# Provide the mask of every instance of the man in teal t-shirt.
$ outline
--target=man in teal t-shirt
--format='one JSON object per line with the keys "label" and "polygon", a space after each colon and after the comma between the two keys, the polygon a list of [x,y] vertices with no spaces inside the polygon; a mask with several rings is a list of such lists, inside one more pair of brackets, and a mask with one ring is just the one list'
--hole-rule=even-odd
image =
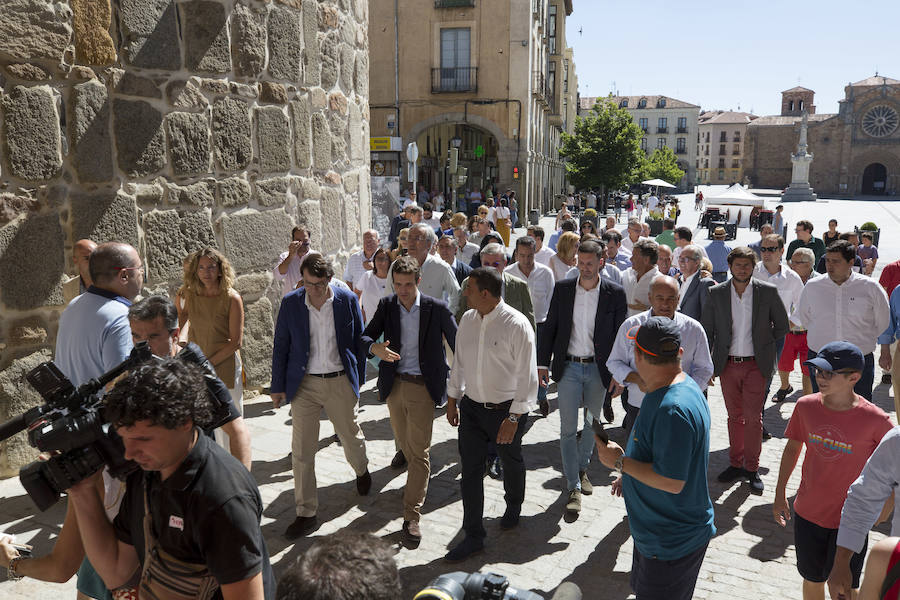
{"label": "man in teal t-shirt", "polygon": [[635,548],[630,584],[639,599],[690,600],[709,541],[715,533],[713,508],[707,485],[710,415],[707,402],[697,384],[681,370],[682,347],[679,328],[671,319],[653,317],[625,334],[634,340],[635,366],[644,388],[651,391],[646,394],[625,451],[613,442],[597,444],[601,462],[619,473],[621,477],[613,483],[613,490],[624,497]]}

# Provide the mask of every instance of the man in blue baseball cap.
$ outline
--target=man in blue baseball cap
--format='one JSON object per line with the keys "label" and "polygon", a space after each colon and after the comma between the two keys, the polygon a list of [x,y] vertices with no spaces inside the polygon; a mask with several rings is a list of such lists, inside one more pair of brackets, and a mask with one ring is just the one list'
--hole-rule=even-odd
{"label": "man in blue baseball cap", "polygon": [[[783,452],[772,515],[776,523],[784,527],[791,518],[791,509],[786,496],[786,485],[797,464],[804,443],[806,450],[799,489],[794,500],[794,528],[797,568],[803,579],[803,598],[824,598],[825,584],[834,563],[842,510],[848,489],[861,473],[868,459],[892,425],[886,413],[853,390],[865,368],[865,357],[858,347],[848,341],[836,341],[824,345],[815,357],[805,362],[818,384],[819,391],[798,399],[785,433],[787,442]],[[848,576],[846,583],[855,590],[859,588],[867,538],[864,533],[851,552],[847,551],[844,567]]]}
{"label": "man in blue baseball cap", "polygon": [[713,506],[709,494],[707,480],[710,416],[708,404],[696,382],[681,370],[682,349],[680,327],[675,321],[666,317],[651,317],[642,324],[634,327],[625,334],[634,341],[635,367],[647,390],[625,451],[616,443],[597,440],[598,454],[601,462],[622,476],[613,485],[613,491],[624,498],[635,547],[630,584],[639,599],[690,600],[709,541],[715,533]]}

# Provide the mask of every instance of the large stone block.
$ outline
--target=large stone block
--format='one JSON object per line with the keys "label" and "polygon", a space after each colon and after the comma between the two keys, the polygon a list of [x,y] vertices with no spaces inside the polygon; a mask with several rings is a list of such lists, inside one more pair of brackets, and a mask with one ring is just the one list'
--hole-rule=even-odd
{"label": "large stone block", "polygon": [[340,86],[343,91],[348,94],[354,89],[354,78],[356,66],[356,54],[352,46],[346,45],[341,48]]}
{"label": "large stone block", "polygon": [[0,228],[0,301],[6,308],[16,310],[27,310],[46,305],[60,305],[63,301],[60,282],[65,268],[64,235],[58,215],[50,213],[24,215]]}
{"label": "large stone block", "polygon": [[348,124],[350,143],[350,158],[353,162],[365,159],[368,151],[367,134],[363,129],[363,122],[361,112],[358,106],[355,102],[350,102]]}
{"label": "large stone block", "polygon": [[42,67],[31,63],[18,63],[5,65],[3,69],[11,78],[21,79],[27,81],[46,81],[51,79],[50,73]]}
{"label": "large stone block", "polygon": [[223,215],[220,219],[224,243],[224,252],[230,259],[235,269],[240,272],[257,269],[268,269],[273,267],[279,255],[284,249],[284,240],[289,240],[293,224],[289,215],[282,209],[262,212],[246,209],[235,213]]}
{"label": "large stone block", "polygon": [[273,281],[273,276],[271,271],[264,271],[242,275],[236,278],[234,288],[246,301],[250,298],[258,298],[266,292]]}
{"label": "large stone block", "polygon": [[208,173],[210,160],[209,121],[206,114],[200,113],[173,112],[167,115],[166,120],[170,159],[175,175],[184,175]]}
{"label": "large stone block", "polygon": [[322,235],[321,248],[324,254],[332,254],[341,249],[342,243],[342,231],[345,226],[344,220],[344,212],[341,205],[341,194],[337,189],[331,188],[323,188],[320,208],[322,216]]}
{"label": "large stone block", "polygon": [[241,351],[244,372],[249,387],[257,387],[262,386],[269,382],[271,375],[272,341],[274,334],[273,305],[267,297],[263,297],[256,301],[245,305],[244,310],[244,333]]}
{"label": "large stone block", "polygon": [[355,73],[354,80],[356,93],[364,97],[368,97],[369,89],[369,61],[368,54],[364,51],[358,51],[356,55],[355,66]]}
{"label": "large stone block", "polygon": [[360,208],[357,198],[345,193],[342,197],[342,202],[344,213],[344,226],[343,230],[344,234],[344,248],[351,248],[360,243],[362,235],[360,217]]}
{"label": "large stone block", "polygon": [[175,0],[119,0],[119,30],[124,58],[130,64],[137,67],[152,69],[177,70],[181,68],[181,54]]}
{"label": "large stone block", "polygon": [[303,36],[301,12],[291,7],[275,5],[270,12],[268,23],[269,60],[268,71],[273,78],[295,82],[301,79],[301,64],[303,48]]}
{"label": "large stone block", "polygon": [[222,169],[228,171],[235,171],[243,169],[249,164],[252,157],[251,126],[247,102],[227,97],[215,101],[213,108],[213,127],[215,142],[214,151],[217,164]]}
{"label": "large stone block", "polygon": [[251,197],[251,190],[249,182],[245,179],[241,177],[232,177],[224,179],[218,181],[218,195],[220,205],[224,207],[244,206],[248,204]]}
{"label": "large stone block", "polygon": [[[0,372],[0,420],[4,422],[44,403],[41,395],[26,382],[25,375],[40,364],[53,358],[51,349],[44,349],[15,360],[5,369]],[[19,468],[28,464],[37,458],[38,451],[29,445],[26,433],[22,432],[0,443],[0,477],[10,477],[16,475]]]}
{"label": "large stone block", "polygon": [[198,0],[180,4],[182,12],[185,46],[185,65],[189,70],[214,73],[225,73],[231,70],[231,62],[225,6],[218,2]]}
{"label": "large stone block", "polygon": [[116,62],[117,56],[115,45],[109,33],[111,21],[111,13],[110,0],[70,0],[73,13],[73,23],[76,61],[81,64],[94,65],[111,65]]}
{"label": "large stone block", "polygon": [[320,55],[321,65],[321,87],[327,90],[331,90],[335,85],[339,77],[340,65],[340,55],[341,47],[338,34],[333,31],[326,35],[322,43]]}
{"label": "large stone block", "polygon": [[0,98],[0,105],[3,109],[8,157],[11,171],[16,176],[31,181],[44,181],[56,176],[62,165],[62,152],[56,98],[49,86],[30,87],[16,86],[10,93]]}
{"label": "large stone block", "polygon": [[167,184],[168,194],[168,200],[170,204],[177,204],[189,206],[212,206],[215,202],[215,195],[216,183],[214,179],[210,178],[193,184],[182,186],[174,184]]}
{"label": "large stone block", "polygon": [[327,120],[324,114],[320,113],[315,113],[312,117],[312,138],[315,142],[313,146],[313,160],[315,168],[321,170],[326,170],[331,168],[332,162],[332,153],[331,144],[332,138],[330,128]]}
{"label": "large stone block", "polygon": [[73,195],[71,199],[72,229],[73,240],[88,238],[98,243],[117,241],[128,243],[138,248],[137,210],[134,197],[112,191],[105,191],[96,193]]}
{"label": "large stone block", "polygon": [[312,148],[311,135],[311,113],[308,93],[304,95],[291,102],[289,108],[292,120],[295,160],[298,167],[303,168],[307,168],[312,164],[311,152]]}
{"label": "large stone block", "polygon": [[117,98],[113,104],[115,137],[118,152],[117,154],[119,167],[130,177],[142,177],[159,171],[165,166],[165,138],[162,113],[147,102],[126,100]]}
{"label": "large stone block", "polygon": [[290,153],[291,139],[289,121],[282,108],[273,106],[258,107],[255,112],[256,119],[259,165],[263,173],[283,172],[291,169],[291,157]]}
{"label": "large stone block", "polygon": [[71,114],[69,120],[71,130],[72,150],[72,161],[81,182],[101,182],[110,181],[113,177],[113,161],[110,134],[110,106],[107,87],[95,80],[73,86],[70,108]]}
{"label": "large stone block", "polygon": [[29,60],[42,58],[62,62],[71,37],[71,29],[69,25],[71,10],[65,3],[57,2],[51,3],[44,0],[3,0],[0,10],[0,53],[8,54],[17,59]]}
{"label": "large stone block", "polygon": [[162,94],[160,88],[162,82],[159,78],[155,79],[139,76],[133,73],[120,70],[116,70],[116,77],[113,79],[115,92],[120,95],[127,95],[144,97],[149,98],[162,98]]}
{"label": "large stone block", "polygon": [[274,177],[274,178],[259,180],[256,183],[256,196],[258,204],[265,207],[283,206],[289,202],[289,200],[295,197],[293,193],[289,193],[291,189],[291,177]]}
{"label": "large stone block", "polygon": [[16,194],[10,193],[0,193],[0,225],[4,225],[9,222],[17,218],[18,216],[27,212],[35,212],[39,210],[40,204],[38,200],[30,192],[20,191]]}
{"label": "large stone block", "polygon": [[239,4],[234,7],[232,18],[232,43],[234,67],[236,73],[243,76],[254,77],[262,73],[266,63],[266,49],[267,39],[264,10]]}
{"label": "large stone block", "polygon": [[319,201],[315,200],[305,200],[298,205],[298,224],[307,228],[309,232],[311,247],[317,248],[321,248],[322,232],[322,213]]}
{"label": "large stone block", "polygon": [[143,226],[145,234],[147,265],[147,277],[149,281],[179,280],[182,276],[183,260],[189,253],[208,246],[216,247],[216,240],[211,224],[211,211],[205,208],[194,212],[180,212],[175,210],[153,211],[146,213],[143,218]]}
{"label": "large stone block", "polygon": [[303,5],[303,37],[304,47],[302,56],[304,76],[304,81],[307,86],[316,86],[320,85],[321,79],[321,68],[319,54],[317,2],[305,2]]}

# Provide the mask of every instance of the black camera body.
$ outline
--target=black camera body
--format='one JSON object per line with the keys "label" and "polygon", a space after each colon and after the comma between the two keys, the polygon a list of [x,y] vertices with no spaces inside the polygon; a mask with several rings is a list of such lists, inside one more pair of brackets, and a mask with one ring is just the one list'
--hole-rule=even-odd
{"label": "black camera body", "polygon": [[108,426],[103,414],[103,402],[99,393],[104,386],[124,372],[150,359],[152,355],[145,341],[135,346],[129,358],[98,378],[90,380],[76,389],[53,362],[42,363],[26,375],[26,381],[45,399],[45,404],[31,409],[0,426],[0,442],[26,428],[29,443],[40,451],[50,455],[48,459],[34,462],[20,469],[20,481],[40,511],[44,511],[56,503],[64,491],[91,475],[104,466],[108,466],[112,476],[122,479],[138,467],[135,462],[125,460],[122,440]]}
{"label": "black camera body", "polygon": [[507,577],[494,573],[477,573],[454,572],[441,575],[433,580],[428,586],[414,596],[414,600],[543,600],[541,596],[526,590],[519,590],[510,586]]}

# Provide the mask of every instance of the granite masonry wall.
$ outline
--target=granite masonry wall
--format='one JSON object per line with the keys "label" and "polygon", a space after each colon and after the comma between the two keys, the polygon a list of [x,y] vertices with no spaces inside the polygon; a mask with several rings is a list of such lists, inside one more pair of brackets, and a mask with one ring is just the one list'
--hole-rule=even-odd
{"label": "granite masonry wall", "polygon": [[[3,0],[0,10],[0,421],[39,402],[22,377],[31,367],[51,357],[62,304],[61,284],[75,274],[71,259],[72,242],[82,238],[126,241],[138,248],[147,269],[145,293],[173,292],[179,284],[184,255],[205,245],[216,246],[228,256],[240,275],[237,286],[244,299],[246,319],[243,355],[248,387],[261,386],[268,382],[274,317],[281,296],[270,270],[289,241],[292,225],[305,224],[311,230],[312,246],[333,257],[338,268],[359,243],[361,231],[370,221],[367,0]],[[0,475],[8,474],[35,454],[18,436],[0,448]]]}

